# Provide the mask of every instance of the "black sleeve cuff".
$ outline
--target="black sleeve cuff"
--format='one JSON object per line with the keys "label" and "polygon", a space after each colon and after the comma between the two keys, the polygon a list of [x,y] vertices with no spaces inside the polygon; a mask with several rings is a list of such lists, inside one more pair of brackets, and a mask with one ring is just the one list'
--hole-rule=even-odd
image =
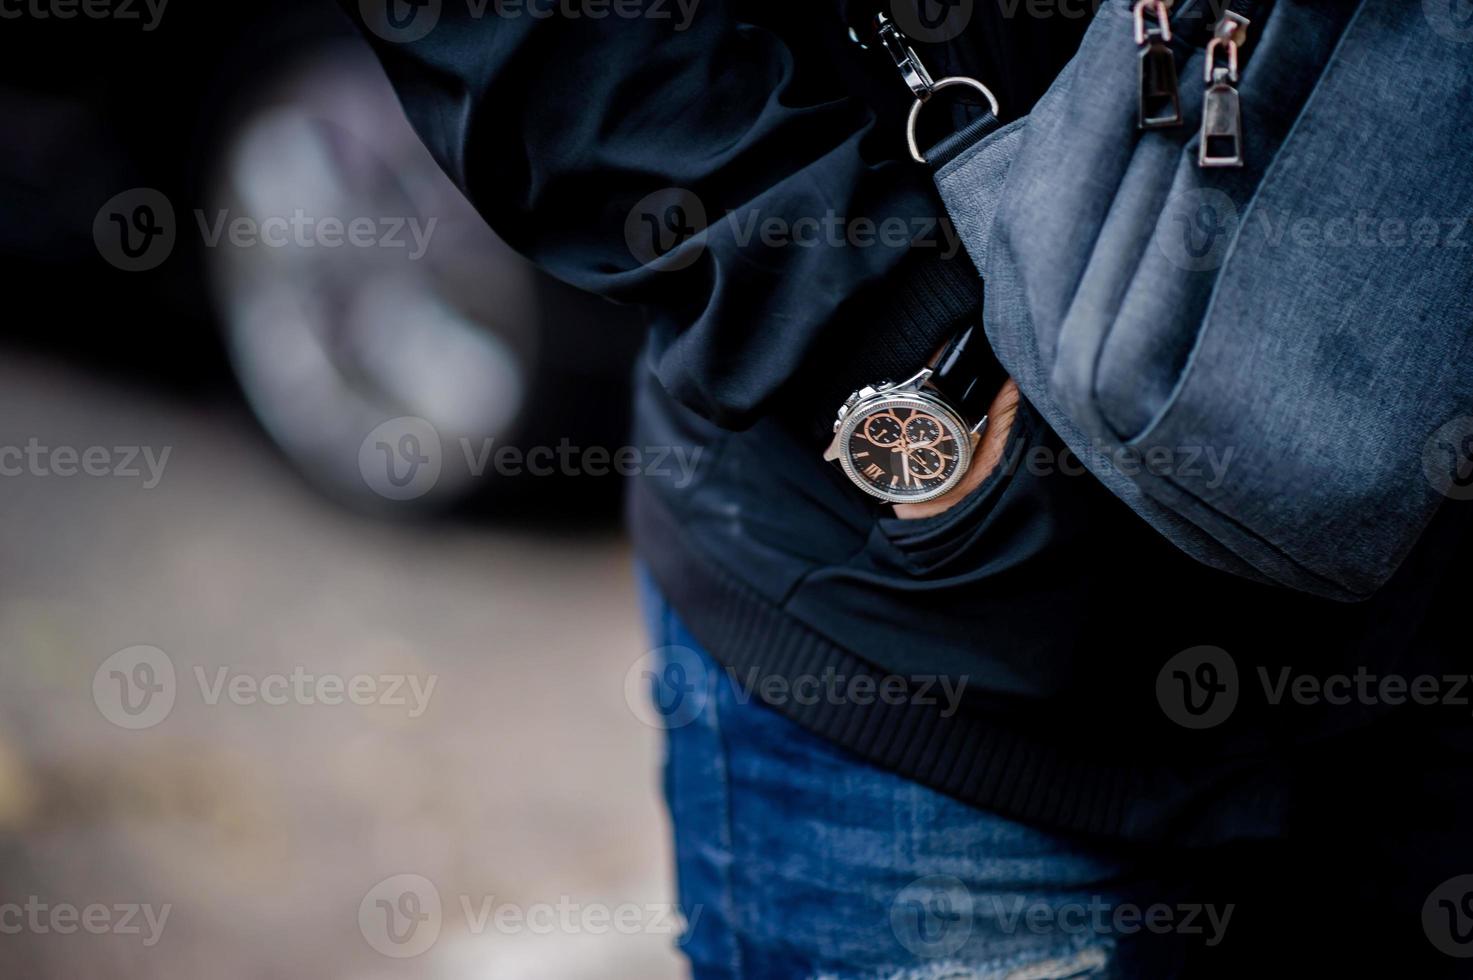
{"label": "black sleeve cuff", "polygon": [[980,315],[983,284],[965,250],[946,257],[932,249],[914,248],[885,280],[858,293],[824,335],[799,377],[792,379],[790,401],[785,413],[818,443],[828,444],[839,407],[852,392],[866,385],[903,380],[925,366],[946,341],[964,327],[975,323]]}

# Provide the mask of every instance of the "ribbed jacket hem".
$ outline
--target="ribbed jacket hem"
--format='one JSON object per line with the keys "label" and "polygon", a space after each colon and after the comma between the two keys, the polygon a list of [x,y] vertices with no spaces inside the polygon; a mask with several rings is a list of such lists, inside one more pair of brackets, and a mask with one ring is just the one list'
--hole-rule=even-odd
{"label": "ribbed jacket hem", "polygon": [[[963,705],[952,715],[936,703],[818,699],[802,705],[790,697],[768,702],[759,685],[747,693],[817,735],[829,739],[867,761],[973,805],[1015,819],[1083,835],[1118,838],[1155,837],[1162,828],[1140,827],[1132,817],[1130,801],[1142,794],[1145,782],[1141,770],[1066,757],[1056,748],[991,721]],[[734,679],[820,677],[828,670],[844,677],[884,677],[884,672],[826,639],[704,557],[653,494],[635,492],[629,508],[637,539],[664,543],[641,554],[658,586],[708,653],[731,672]]]}

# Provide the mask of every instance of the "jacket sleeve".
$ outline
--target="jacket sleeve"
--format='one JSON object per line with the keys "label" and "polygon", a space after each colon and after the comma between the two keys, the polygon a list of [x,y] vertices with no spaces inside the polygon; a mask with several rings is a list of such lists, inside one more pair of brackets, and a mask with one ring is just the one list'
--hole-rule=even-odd
{"label": "jacket sleeve", "polygon": [[850,43],[837,4],[718,0],[443,0],[343,0],[382,60],[412,123],[438,160],[502,238],[551,274],[586,290],[646,308],[653,327],[651,354],[659,380],[680,402],[723,427],[741,428],[780,406],[814,424],[855,386],[919,368],[953,326],[955,308],[975,309],[977,281],[966,254],[938,220],[942,208],[926,171],[903,159],[902,119],[908,100],[899,79]]}

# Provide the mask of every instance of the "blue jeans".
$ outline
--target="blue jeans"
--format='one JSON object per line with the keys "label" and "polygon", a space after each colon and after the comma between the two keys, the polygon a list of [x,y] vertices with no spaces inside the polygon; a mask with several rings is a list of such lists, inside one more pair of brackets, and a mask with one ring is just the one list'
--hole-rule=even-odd
{"label": "blue jeans", "polygon": [[1297,809],[1302,830],[1290,841],[1255,841],[1188,852],[1075,839],[984,812],[876,767],[808,731],[755,699],[710,657],[646,578],[642,595],[655,649],[646,673],[654,705],[648,717],[668,731],[665,791],[673,819],[679,896],[687,928],[680,941],[697,980],[800,977],[827,980],[1059,980],[1090,977],[1159,980],[1277,976],[1473,977],[1473,761],[1473,724],[1427,723],[1375,730],[1359,743],[1306,759]]}
{"label": "blue jeans", "polygon": [[[779,977],[854,978],[1164,978],[1176,974],[1185,937],[1196,935],[1208,942],[1230,925],[1232,908],[1180,908],[1128,858],[985,813],[868,764],[753,700],[707,654],[646,580],[644,598],[656,656],[649,672],[656,712],[669,732],[665,790],[674,821],[679,895],[688,930],[680,942],[698,980]],[[1181,933],[1173,937],[1141,921],[1152,906]]]}

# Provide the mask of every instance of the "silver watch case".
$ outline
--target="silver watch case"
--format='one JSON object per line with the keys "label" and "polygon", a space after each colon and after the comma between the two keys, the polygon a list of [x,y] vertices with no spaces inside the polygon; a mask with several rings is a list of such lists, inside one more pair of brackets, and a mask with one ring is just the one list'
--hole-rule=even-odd
{"label": "silver watch case", "polygon": [[[822,457],[829,462],[837,461],[849,479],[864,492],[890,503],[921,503],[940,497],[955,487],[969,470],[975,445],[987,423],[985,416],[974,425],[968,422],[936,392],[926,386],[933,372],[926,367],[912,377],[899,383],[865,387],[853,393],[841,407],[834,425],[835,436]],[[959,454],[958,465],[948,478],[923,493],[915,494],[890,493],[866,480],[857,472],[846,448],[857,426],[877,409],[903,407],[923,410],[939,417],[953,427],[958,436]]]}

